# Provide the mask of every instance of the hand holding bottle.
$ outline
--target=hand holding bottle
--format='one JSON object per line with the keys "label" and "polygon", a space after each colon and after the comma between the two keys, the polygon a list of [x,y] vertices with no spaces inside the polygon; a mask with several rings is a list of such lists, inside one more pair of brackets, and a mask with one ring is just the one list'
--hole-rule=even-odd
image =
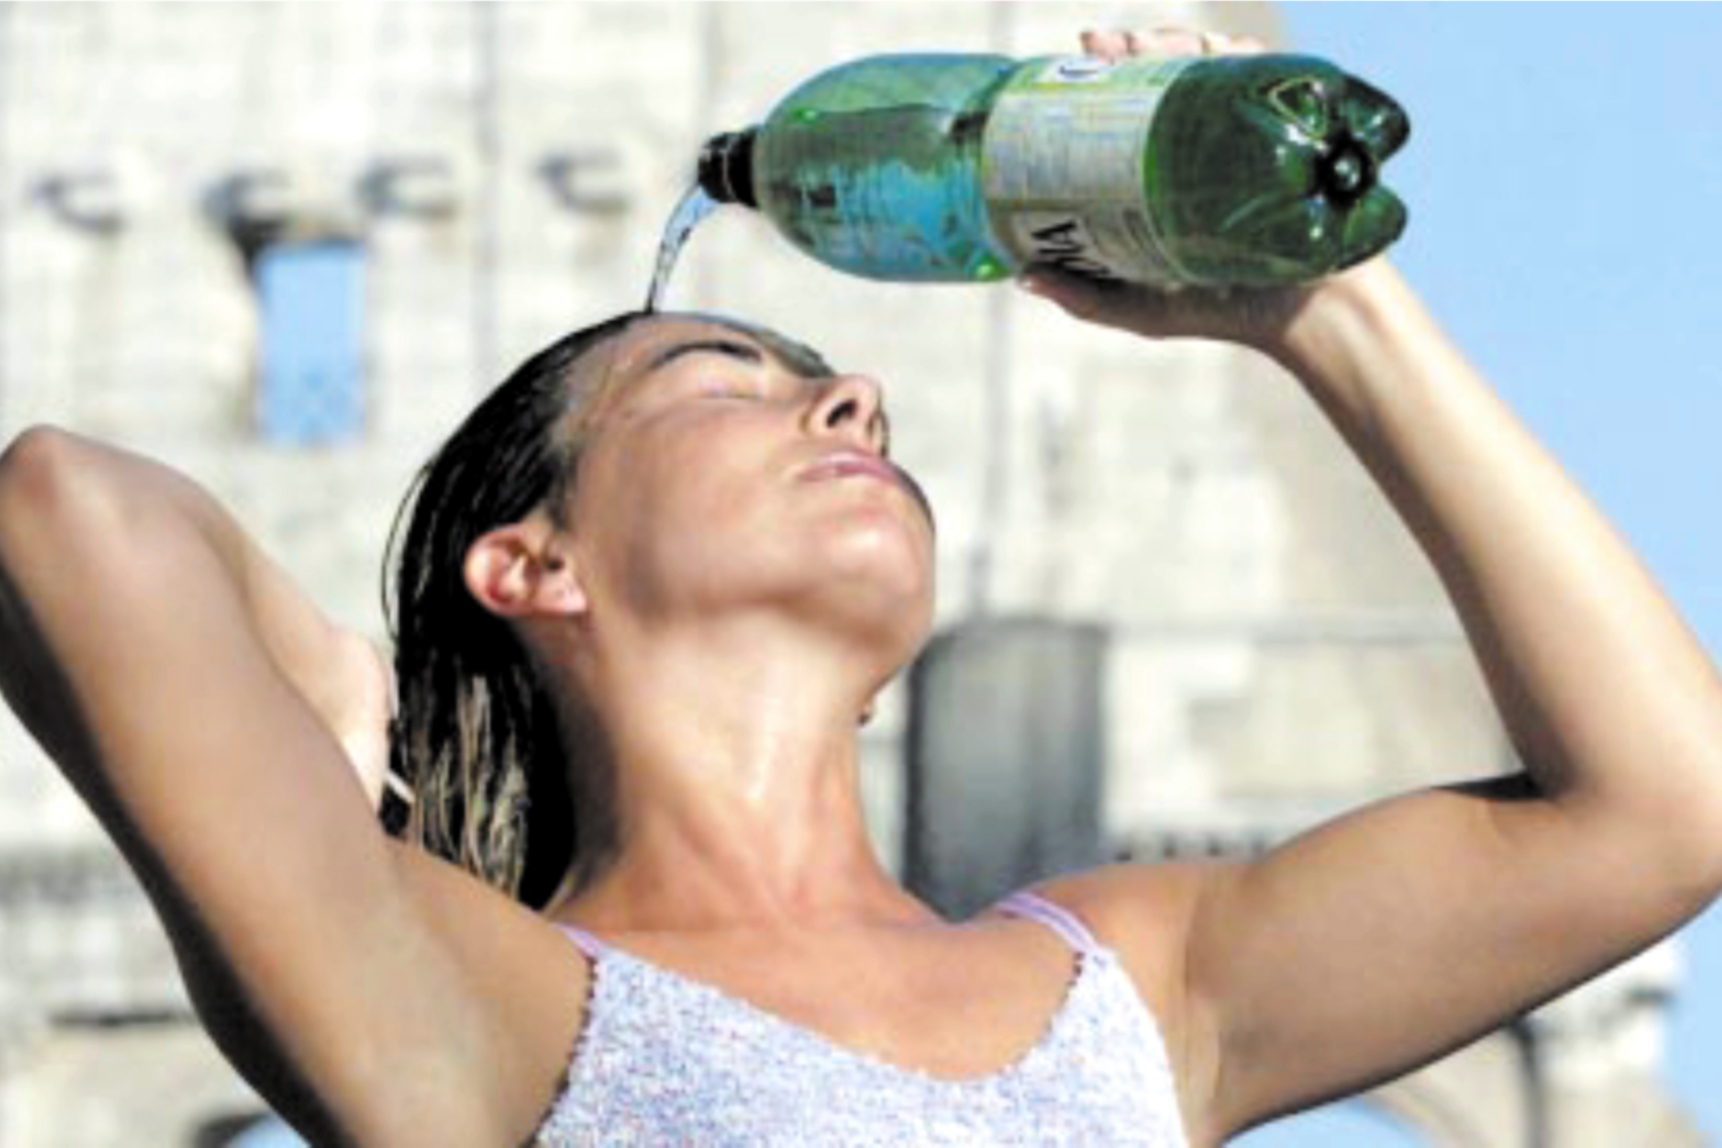
{"label": "hand holding bottle", "polygon": [[[1270,352],[1316,295],[1346,290],[1373,272],[1364,270],[1386,258],[1379,255],[1367,263],[1312,284],[1265,288],[1189,288],[1168,291],[1142,285],[1098,282],[1046,266],[1031,267],[1018,281],[1026,289],[1055,303],[1078,319],[1155,338],[1198,337],[1234,342]],[[1125,31],[1083,32],[1080,45],[1086,54],[1113,62],[1133,56],[1253,55],[1264,53],[1266,46],[1253,39],[1169,27],[1145,34]]]}

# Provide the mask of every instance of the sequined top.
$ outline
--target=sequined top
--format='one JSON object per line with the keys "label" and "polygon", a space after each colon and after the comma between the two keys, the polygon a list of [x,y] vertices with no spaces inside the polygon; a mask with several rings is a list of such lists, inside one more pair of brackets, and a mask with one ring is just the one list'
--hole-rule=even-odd
{"label": "sequined top", "polygon": [[1186,1144],[1169,1064],[1158,1028],[1114,951],[1100,944],[1074,914],[1028,891],[1020,891],[998,903],[1005,912],[1036,919],[1058,933],[1079,953],[1077,973],[1041,1041],[1012,1064],[982,1077],[949,1080],[873,1058],[710,986],[626,953],[575,927],[557,924],[593,961],[593,980],[585,1027],[567,1069],[566,1082],[534,1138],[540,1148],[598,1145],[806,1146],[815,1145],[1096,1145],[1183,1148]]}

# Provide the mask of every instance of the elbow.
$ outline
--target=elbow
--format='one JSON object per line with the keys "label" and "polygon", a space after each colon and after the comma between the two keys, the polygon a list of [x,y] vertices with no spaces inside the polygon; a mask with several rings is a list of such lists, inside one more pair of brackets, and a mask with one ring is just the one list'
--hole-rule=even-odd
{"label": "elbow", "polygon": [[1700,812],[1693,816],[1694,828],[1688,848],[1688,865],[1696,895],[1705,906],[1722,895],[1722,768],[1712,774]]}
{"label": "elbow", "polygon": [[0,553],[15,552],[16,547],[39,542],[60,523],[100,505],[105,484],[98,454],[87,440],[57,427],[38,425],[21,432],[0,454]]}
{"label": "elbow", "polygon": [[1674,907],[1683,915],[1696,915],[1722,896],[1722,760],[1706,761],[1709,768],[1691,773],[1691,786],[1685,793],[1672,797],[1671,802],[1645,826],[1645,835],[1652,841],[1664,883],[1674,899]]}
{"label": "elbow", "polygon": [[1670,756],[1687,764],[1684,770],[1669,770],[1681,780],[1667,810],[1667,826],[1679,826],[1677,851],[1682,857],[1697,894],[1707,903],[1722,895],[1722,684],[1713,682],[1696,693],[1706,701],[1695,706],[1693,718],[1684,726],[1682,743]]}
{"label": "elbow", "polygon": [[36,503],[52,497],[57,487],[63,484],[69,470],[76,469],[67,456],[77,451],[78,437],[52,425],[37,425],[26,429],[10,442],[0,454],[0,497],[8,509]]}
{"label": "elbow", "polygon": [[66,469],[60,460],[64,453],[65,432],[46,426],[33,426],[14,438],[0,454],[0,555],[37,533],[35,519],[42,506],[53,502],[54,473]]}
{"label": "elbow", "polygon": [[20,432],[0,453],[0,481],[21,469],[40,464],[43,459],[52,456],[77,439],[75,435],[61,428],[48,424],[35,424]]}
{"label": "elbow", "polygon": [[1698,914],[1722,896],[1722,741],[1715,752],[1688,743],[1683,750],[1662,754],[1655,769],[1639,771],[1636,785],[1584,786],[1555,800],[1572,830],[1577,831],[1574,848],[1604,860],[1624,890],[1632,889],[1645,907],[1655,907],[1656,918],[1672,924]]}

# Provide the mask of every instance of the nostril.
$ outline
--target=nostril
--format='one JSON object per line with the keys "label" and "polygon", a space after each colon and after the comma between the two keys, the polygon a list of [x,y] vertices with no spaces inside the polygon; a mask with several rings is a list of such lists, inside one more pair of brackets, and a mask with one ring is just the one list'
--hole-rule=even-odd
{"label": "nostril", "polygon": [[827,417],[827,426],[836,427],[856,417],[858,413],[858,404],[852,397],[842,401],[832,408]]}
{"label": "nostril", "polygon": [[817,428],[822,432],[840,432],[865,439],[870,449],[878,450],[883,439],[888,439],[885,414],[878,385],[866,377],[858,375],[838,375],[826,380],[819,389],[816,400],[810,411],[809,427]]}

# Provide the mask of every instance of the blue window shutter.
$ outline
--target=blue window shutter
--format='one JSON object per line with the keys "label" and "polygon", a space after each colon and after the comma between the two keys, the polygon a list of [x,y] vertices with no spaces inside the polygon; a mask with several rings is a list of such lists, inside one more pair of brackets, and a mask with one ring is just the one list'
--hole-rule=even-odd
{"label": "blue window shutter", "polygon": [[356,242],[338,240],[280,245],[266,249],[257,259],[256,272],[262,312],[261,431],[266,441],[287,445],[326,445],[355,440],[363,434],[365,412],[363,334],[364,296],[363,248]]}

